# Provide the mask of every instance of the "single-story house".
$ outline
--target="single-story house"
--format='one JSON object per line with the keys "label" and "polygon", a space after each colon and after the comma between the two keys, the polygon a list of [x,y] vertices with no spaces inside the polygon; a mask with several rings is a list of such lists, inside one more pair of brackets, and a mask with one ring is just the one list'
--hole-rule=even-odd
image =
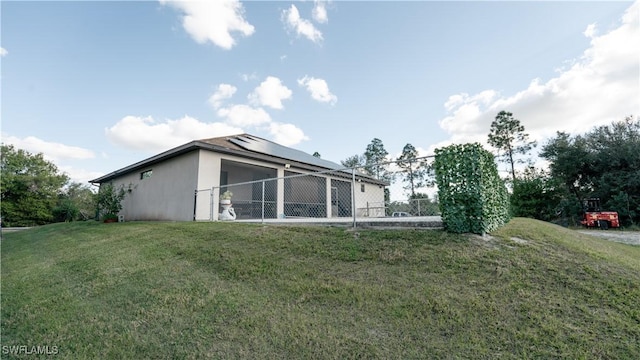
{"label": "single-story house", "polygon": [[220,195],[227,190],[233,193],[232,201],[238,219],[248,219],[297,217],[352,217],[355,210],[357,216],[384,216],[384,190],[389,184],[362,173],[352,171],[340,165],[282,145],[248,134],[235,135],[193,141],[125,167],[90,181],[94,184],[112,184],[117,188],[124,187],[127,191],[120,214],[126,220],[173,220],[180,221],[203,220],[218,220]]}

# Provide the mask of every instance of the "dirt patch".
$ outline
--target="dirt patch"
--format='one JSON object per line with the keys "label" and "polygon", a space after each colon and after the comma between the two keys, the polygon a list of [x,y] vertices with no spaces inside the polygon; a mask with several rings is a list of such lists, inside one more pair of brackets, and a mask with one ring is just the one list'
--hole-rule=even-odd
{"label": "dirt patch", "polygon": [[530,241],[517,237],[511,237],[510,239],[515,242],[519,244],[526,244]]}
{"label": "dirt patch", "polygon": [[494,249],[498,249],[500,248],[500,244],[498,243],[498,239],[488,234],[482,235],[472,234],[468,236],[470,236],[470,240],[474,243],[479,245],[488,247]]}
{"label": "dirt patch", "polygon": [[634,231],[605,230],[578,230],[578,232],[585,234],[602,238],[612,241],[619,242],[632,245],[636,245],[640,246],[640,232]]}

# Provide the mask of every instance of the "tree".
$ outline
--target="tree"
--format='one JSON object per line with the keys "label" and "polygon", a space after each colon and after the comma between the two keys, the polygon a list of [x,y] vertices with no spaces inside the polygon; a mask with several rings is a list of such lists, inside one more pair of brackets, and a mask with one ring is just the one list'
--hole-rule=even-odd
{"label": "tree", "polygon": [[381,140],[375,137],[369,145],[368,145],[364,154],[365,162],[365,172],[379,180],[390,182],[394,175],[388,170],[387,157],[388,153],[385,149]]}
{"label": "tree", "polygon": [[[574,197],[571,202],[579,202],[586,197],[597,197],[601,199],[602,209],[617,211],[623,224],[628,225],[640,222],[640,119],[629,116],[622,121],[613,122],[609,125],[595,128],[586,134],[573,136],[560,132],[543,147],[540,156],[549,161],[550,165],[551,176],[559,180]],[[580,207],[575,211],[580,212]]]}
{"label": "tree", "polygon": [[321,158],[321,154],[320,153],[316,151],[316,152],[313,153],[313,156],[317,158]]}
{"label": "tree", "polygon": [[514,155],[520,154],[525,155],[536,145],[536,141],[528,141],[528,134],[524,133],[525,127],[519,123],[521,122],[514,118],[512,113],[503,110],[498,113],[494,121],[492,122],[488,139],[488,143],[499,151],[503,151],[502,157],[501,161],[510,164],[512,177],[515,182],[516,177],[515,172],[515,162],[522,162],[524,161],[514,159]]}
{"label": "tree", "polygon": [[365,159],[363,155],[356,154],[356,155],[351,156],[346,159],[341,161],[341,164],[346,168],[359,168],[363,167],[365,163]]}
{"label": "tree", "polygon": [[59,172],[54,164],[44,159],[43,154],[33,154],[21,149],[16,149],[11,145],[1,144],[1,163],[0,167],[2,175],[0,179],[0,198],[2,203],[1,212],[3,226],[24,226],[41,225],[53,221],[53,209],[57,203],[59,193],[68,180],[67,176]]}
{"label": "tree", "polygon": [[593,161],[593,155],[585,138],[579,135],[572,138],[570,135],[564,132],[557,132],[556,138],[551,139],[545,144],[541,150],[540,156],[550,162],[549,166],[552,177],[562,182],[569,193],[573,194],[576,201],[580,202],[593,188],[593,182],[591,178]]}
{"label": "tree", "polygon": [[88,185],[72,182],[63,189],[62,193],[60,193],[57,205],[54,209],[54,216],[56,221],[64,221],[87,220],[95,217],[96,205],[96,194]]}
{"label": "tree", "polygon": [[410,198],[416,198],[416,189],[426,186],[425,179],[428,173],[428,169],[426,163],[422,160],[418,160],[418,153],[415,147],[408,143],[404,147],[401,154],[397,159],[397,164],[401,170],[397,173],[400,173],[407,185],[403,187],[405,190],[409,190],[409,194]]}
{"label": "tree", "polygon": [[524,172],[524,174],[516,179],[513,184],[513,191],[510,197],[511,208],[513,216],[533,218],[546,221],[550,221],[556,218],[562,213],[561,202],[563,195],[562,184],[558,182],[547,173],[530,166]]}
{"label": "tree", "polygon": [[53,216],[55,222],[68,222],[76,220],[78,216],[79,212],[78,208],[75,205],[70,199],[63,195],[62,194],[52,212]]}

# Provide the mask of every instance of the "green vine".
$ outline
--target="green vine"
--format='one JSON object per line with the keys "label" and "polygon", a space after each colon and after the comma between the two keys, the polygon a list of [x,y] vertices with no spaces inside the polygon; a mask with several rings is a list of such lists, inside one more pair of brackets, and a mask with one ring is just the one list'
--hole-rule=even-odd
{"label": "green vine", "polygon": [[453,145],[435,150],[436,155],[434,164],[440,208],[444,225],[447,231],[458,233],[471,233],[482,234],[495,230],[509,221],[509,197],[504,183],[499,176],[493,155],[476,142],[472,144]]}

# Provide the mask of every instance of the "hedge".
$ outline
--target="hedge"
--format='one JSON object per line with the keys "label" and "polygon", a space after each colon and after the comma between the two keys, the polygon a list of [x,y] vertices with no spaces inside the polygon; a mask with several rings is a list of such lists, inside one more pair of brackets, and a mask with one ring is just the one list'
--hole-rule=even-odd
{"label": "hedge", "polygon": [[450,232],[484,234],[500,227],[509,221],[509,200],[507,190],[503,180],[499,177],[497,167],[493,155],[476,142],[472,144],[452,145],[444,148],[436,149],[434,162],[440,209],[445,229]]}

